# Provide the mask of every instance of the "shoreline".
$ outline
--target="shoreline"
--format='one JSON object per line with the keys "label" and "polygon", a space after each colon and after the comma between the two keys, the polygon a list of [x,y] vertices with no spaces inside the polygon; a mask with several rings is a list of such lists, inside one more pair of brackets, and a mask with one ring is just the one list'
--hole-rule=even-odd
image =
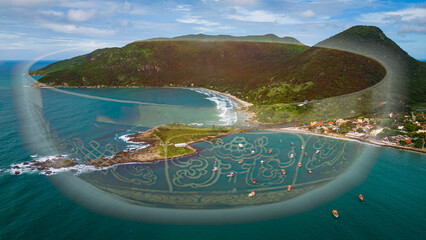
{"label": "shoreline", "polygon": [[279,132],[292,133],[298,133],[312,135],[326,137],[331,138],[348,141],[353,141],[361,143],[366,144],[372,145],[378,147],[384,147],[396,149],[398,150],[409,151],[413,152],[426,154],[426,150],[424,149],[406,148],[398,146],[391,145],[370,140],[366,139],[351,138],[343,135],[339,135],[335,134],[331,135],[329,134],[325,134],[315,133],[303,130],[292,128],[272,128],[268,130]]}
{"label": "shoreline", "polygon": [[209,91],[214,93],[220,95],[230,98],[233,102],[237,104],[239,108],[236,110],[242,110],[247,109],[254,104],[240,99],[228,93],[223,93],[218,91],[205,88],[201,87],[196,87],[196,89],[199,89]]}
{"label": "shoreline", "polygon": [[92,160],[85,163],[99,169],[100,168],[111,167],[116,165],[123,164],[140,163],[158,161],[165,161],[181,157],[185,157],[197,154],[200,150],[190,145],[195,143],[202,142],[210,142],[221,137],[223,137],[233,133],[242,132],[242,130],[231,130],[227,132],[219,133],[214,135],[210,135],[184,143],[188,146],[184,147],[191,150],[191,152],[179,154],[171,156],[163,156],[159,154],[158,149],[159,147],[163,147],[158,139],[152,139],[151,136],[158,128],[158,126],[144,132],[133,134],[128,135],[129,141],[135,144],[148,144],[149,146],[145,148],[133,150],[129,149],[116,153],[113,157],[109,158],[104,158],[97,160]]}

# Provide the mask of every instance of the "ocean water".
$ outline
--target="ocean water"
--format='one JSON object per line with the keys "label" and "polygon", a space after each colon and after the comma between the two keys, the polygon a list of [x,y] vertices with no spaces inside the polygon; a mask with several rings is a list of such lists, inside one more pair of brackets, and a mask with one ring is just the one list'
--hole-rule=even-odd
{"label": "ocean water", "polygon": [[[33,173],[22,174],[17,176],[4,172],[0,174],[0,239],[200,239],[285,239],[423,239],[425,234],[426,192],[426,157],[421,154],[389,149],[376,149],[380,152],[377,158],[364,160],[371,160],[374,165],[365,181],[341,195],[308,211],[291,216],[276,219],[239,224],[215,225],[210,226],[142,223],[103,215],[87,209],[68,198],[52,184],[50,177]],[[59,141],[80,139],[86,146],[92,139],[103,145],[110,144],[117,145],[121,150],[129,146],[119,138],[129,133],[143,131],[159,124],[171,122],[180,122],[210,125],[215,123],[228,124],[237,124],[230,103],[220,97],[185,89],[151,89],[67,89],[67,93],[53,91],[46,89],[42,89],[41,100],[44,114],[49,126],[49,134]],[[22,62],[0,62],[0,169],[7,169],[13,164],[31,160],[30,154],[43,154],[43,150],[24,147],[44,140],[34,136],[28,136],[28,131],[22,130],[35,120],[22,118],[23,107],[21,95],[15,89],[14,81],[22,76]],[[337,221],[331,216],[331,209],[338,209],[340,217]],[[357,198],[360,193],[364,194],[365,201],[362,205]],[[38,68],[49,62],[39,62],[32,68]]]}

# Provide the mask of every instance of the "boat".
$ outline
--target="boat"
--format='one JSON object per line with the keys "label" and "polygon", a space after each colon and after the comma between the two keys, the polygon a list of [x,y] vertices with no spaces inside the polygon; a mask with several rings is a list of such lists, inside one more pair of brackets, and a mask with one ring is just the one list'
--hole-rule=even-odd
{"label": "boat", "polygon": [[33,158],[37,158],[38,156],[38,154],[34,154],[36,155],[32,155],[29,157]]}
{"label": "boat", "polygon": [[290,153],[290,158],[293,158],[294,156],[293,152],[291,155]]}
{"label": "boat", "polygon": [[249,197],[253,197],[255,195],[255,191],[253,191],[249,193],[248,196]]}
{"label": "boat", "polygon": [[335,218],[338,218],[339,216],[338,212],[336,211],[338,210],[332,210],[332,213]]}
{"label": "boat", "polygon": [[256,184],[257,183],[257,179],[255,178],[252,180],[253,184]]}
{"label": "boat", "polygon": [[283,175],[287,174],[286,173],[285,169],[281,169],[282,176]]}
{"label": "boat", "polygon": [[311,175],[312,171],[309,167],[308,171]]}
{"label": "boat", "polygon": [[269,154],[272,153],[272,150],[269,150]]}
{"label": "boat", "polygon": [[364,196],[363,198],[362,194],[359,195],[359,199],[363,204],[364,200]]}
{"label": "boat", "polygon": [[244,144],[240,143],[238,144],[241,149],[243,146],[243,145]]}
{"label": "boat", "polygon": [[295,143],[291,142],[291,146],[294,146],[294,144]]}
{"label": "boat", "polygon": [[307,157],[309,155],[306,153],[303,154]]}
{"label": "boat", "polygon": [[215,172],[219,169],[216,167],[215,167],[211,170],[214,172]]}
{"label": "boat", "polygon": [[252,149],[251,154],[254,154],[256,152],[253,150]]}
{"label": "boat", "polygon": [[302,151],[304,148],[304,146],[301,146]]}
{"label": "boat", "polygon": [[317,154],[321,151],[319,150],[317,150],[316,153]]}
{"label": "boat", "polygon": [[289,192],[292,188],[292,186],[290,185],[288,185],[287,189]]}
{"label": "boat", "polygon": [[232,172],[231,173],[226,176],[228,177],[232,177],[236,175],[234,174],[236,173]]}
{"label": "boat", "polygon": [[264,160],[262,160],[260,162],[262,166],[264,164]]}
{"label": "boat", "polygon": [[243,160],[240,160],[239,163],[242,164],[243,162]]}
{"label": "boat", "polygon": [[280,143],[282,143],[282,139],[280,139]]}
{"label": "boat", "polygon": [[298,164],[298,167],[302,167],[302,163],[300,161]]}

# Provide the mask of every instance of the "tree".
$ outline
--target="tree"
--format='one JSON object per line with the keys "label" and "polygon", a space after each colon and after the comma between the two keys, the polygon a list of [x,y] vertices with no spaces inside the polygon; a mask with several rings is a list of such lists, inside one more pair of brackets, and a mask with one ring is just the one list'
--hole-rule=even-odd
{"label": "tree", "polygon": [[424,143],[424,140],[421,138],[419,138],[415,140],[414,143],[414,147],[417,148],[422,148]]}
{"label": "tree", "polygon": [[412,132],[417,131],[418,128],[419,127],[411,122],[407,121],[404,124],[404,129],[408,132]]}
{"label": "tree", "polygon": [[364,133],[364,130],[362,128],[358,128],[356,131],[359,133]]}

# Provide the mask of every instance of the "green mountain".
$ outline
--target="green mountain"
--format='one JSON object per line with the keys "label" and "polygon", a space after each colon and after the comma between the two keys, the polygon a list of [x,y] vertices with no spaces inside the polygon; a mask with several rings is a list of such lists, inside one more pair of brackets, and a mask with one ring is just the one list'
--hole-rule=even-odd
{"label": "green mountain", "polygon": [[[384,68],[375,60],[356,54],[343,51],[316,47],[310,48],[300,43],[296,40],[298,44],[278,43],[285,40],[271,34],[262,36],[233,37],[222,35],[218,36],[192,35],[178,37],[173,40],[158,40],[140,41],[129,44],[122,48],[106,49],[98,50],[92,53],[71,59],[62,61],[31,73],[35,75],[44,75],[38,82],[52,85],[61,86],[188,86],[211,88],[223,92],[227,91],[243,99],[258,104],[286,103],[325,98],[355,92],[373,85],[381,80],[385,74]],[[258,38],[263,42],[255,42]]]}
{"label": "green mountain", "polygon": [[281,38],[273,34],[260,35],[242,36],[220,35],[213,35],[198,34],[194,35],[188,35],[180,36],[172,38],[156,38],[145,40],[148,41],[165,41],[176,40],[199,41],[237,41],[242,42],[240,41],[257,42],[272,42],[276,43],[299,44],[303,44],[296,39],[292,37],[288,37],[288,36]]}
{"label": "green mountain", "polygon": [[410,56],[393,41],[386,36],[380,29],[374,26],[354,26],[315,45],[318,47],[333,48],[349,50],[353,50],[359,53],[365,54],[388,64],[388,68],[399,71],[395,73],[400,75],[396,78],[390,88],[392,94],[402,96],[401,99],[405,97],[408,104],[421,106],[425,104],[426,88],[426,63],[416,60]]}

